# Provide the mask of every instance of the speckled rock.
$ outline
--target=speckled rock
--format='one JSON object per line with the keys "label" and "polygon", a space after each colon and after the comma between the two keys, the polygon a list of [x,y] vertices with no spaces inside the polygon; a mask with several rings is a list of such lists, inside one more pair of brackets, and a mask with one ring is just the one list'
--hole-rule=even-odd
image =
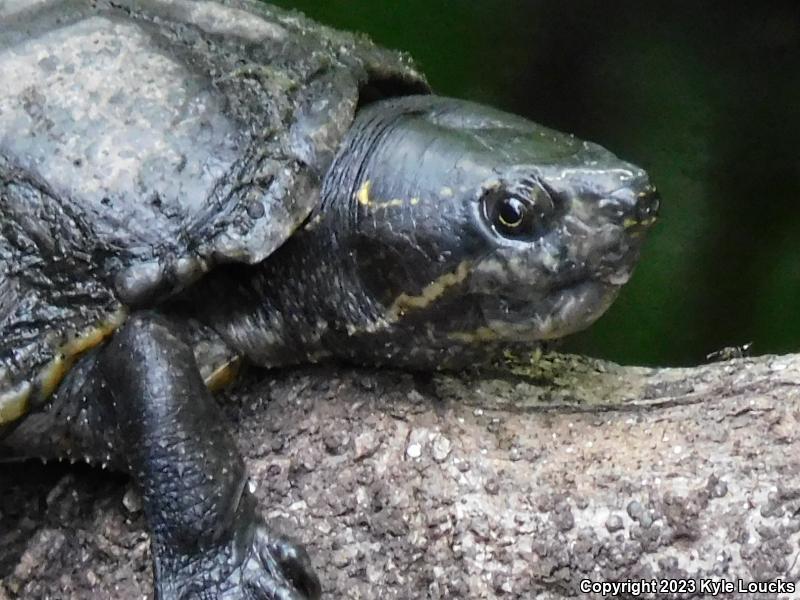
{"label": "speckled rock", "polygon": [[[257,491],[274,525],[307,543],[330,599],[581,598],[581,579],[597,581],[681,578],[720,581],[796,581],[800,514],[800,436],[800,356],[749,358],[685,369],[624,368],[579,357],[552,355],[523,372],[474,376],[437,375],[426,389],[416,389],[413,378],[394,372],[310,368],[278,373],[256,373],[225,398]],[[142,514],[125,508],[125,478],[85,467],[25,465],[0,468],[0,597],[51,598],[142,598],[148,594],[151,574]],[[682,598],[739,598],[743,595],[696,593]],[[798,597],[765,593],[746,596],[750,600]],[[678,595],[640,595],[667,600]],[[273,444],[276,430],[281,432],[281,444]]]}

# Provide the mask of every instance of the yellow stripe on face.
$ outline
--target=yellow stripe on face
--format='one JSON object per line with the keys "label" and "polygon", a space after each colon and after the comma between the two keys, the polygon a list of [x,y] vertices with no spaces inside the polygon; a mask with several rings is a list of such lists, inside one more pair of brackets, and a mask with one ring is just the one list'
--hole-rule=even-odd
{"label": "yellow stripe on face", "polygon": [[624,219],[623,224],[623,228],[627,230],[633,227],[649,227],[653,225],[658,220],[657,217],[648,217],[648,218],[641,220],[634,218],[628,218]]}
{"label": "yellow stripe on face", "polygon": [[499,335],[493,330],[487,327],[481,327],[473,331],[457,332],[451,332],[448,336],[451,340],[467,344],[482,343],[494,341],[498,339]]}
{"label": "yellow stripe on face", "polygon": [[409,310],[425,308],[442,296],[448,289],[465,281],[470,271],[470,265],[469,261],[462,261],[454,272],[444,274],[423,288],[419,295],[414,296],[403,293],[397,297],[387,311],[388,320],[394,321],[406,314]]}
{"label": "yellow stripe on face", "polygon": [[371,180],[366,180],[356,194],[356,198],[359,203],[364,206],[369,206],[371,201],[369,196],[371,184]]}
{"label": "yellow stripe on face", "polygon": [[401,199],[393,199],[391,200],[375,203],[371,206],[376,210],[402,206],[407,202]]}
{"label": "yellow stripe on face", "polygon": [[628,229],[632,227],[637,226],[640,224],[638,220],[634,218],[625,218],[623,222],[623,227],[624,229]]}
{"label": "yellow stripe on face", "polygon": [[373,210],[378,210],[390,208],[400,207],[404,205],[408,202],[412,205],[417,205],[420,201],[420,197],[413,197],[408,200],[398,198],[382,201],[376,201],[371,196],[371,188],[372,184],[371,180],[366,180],[361,186],[354,196],[360,205],[367,207]]}

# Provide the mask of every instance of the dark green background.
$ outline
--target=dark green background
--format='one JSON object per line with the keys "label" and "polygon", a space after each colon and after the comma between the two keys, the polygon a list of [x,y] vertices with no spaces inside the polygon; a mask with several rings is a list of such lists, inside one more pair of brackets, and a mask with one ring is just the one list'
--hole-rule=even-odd
{"label": "dark green background", "polygon": [[649,242],[637,273],[612,309],[594,327],[568,342],[566,348],[633,364],[694,364],[721,347],[753,342],[753,353],[800,351],[800,318],[796,313],[800,296],[800,11],[798,2],[728,2],[500,0],[279,0],[277,4],[298,9],[331,26],[365,32],[381,44],[411,52],[438,93],[483,101],[599,143],[648,169],[663,195],[662,219]]}

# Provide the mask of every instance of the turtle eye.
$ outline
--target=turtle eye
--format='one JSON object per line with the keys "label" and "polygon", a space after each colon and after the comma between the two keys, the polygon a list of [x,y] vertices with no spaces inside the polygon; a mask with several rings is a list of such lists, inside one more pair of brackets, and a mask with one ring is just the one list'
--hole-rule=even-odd
{"label": "turtle eye", "polygon": [[483,200],[483,207],[484,215],[493,230],[504,237],[515,239],[530,237],[534,231],[535,222],[533,206],[531,202],[518,196],[502,192],[488,192]]}
{"label": "turtle eye", "polygon": [[524,221],[526,209],[522,201],[514,197],[510,197],[502,200],[499,205],[497,212],[498,225],[505,228],[512,229],[520,227]]}

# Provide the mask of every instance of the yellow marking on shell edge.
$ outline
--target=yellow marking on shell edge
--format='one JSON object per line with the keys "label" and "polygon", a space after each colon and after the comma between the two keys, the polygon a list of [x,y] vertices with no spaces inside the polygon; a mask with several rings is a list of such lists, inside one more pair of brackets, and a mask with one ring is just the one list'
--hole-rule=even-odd
{"label": "yellow marking on shell edge", "polygon": [[31,382],[25,381],[14,389],[4,392],[0,394],[0,425],[11,423],[27,413],[29,401],[32,390]]}
{"label": "yellow marking on shell edge", "polygon": [[55,391],[65,375],[83,353],[99,345],[117,329],[127,319],[127,312],[124,308],[120,308],[97,326],[64,344],[56,351],[56,355],[40,372],[36,380],[36,400],[40,402],[45,400]]}
{"label": "yellow marking on shell edge", "polygon": [[448,186],[446,186],[441,188],[440,192],[440,196],[444,198],[449,198],[453,197],[454,193],[452,188]]}
{"label": "yellow marking on shell edge", "polygon": [[461,343],[478,343],[496,341],[500,336],[493,330],[487,327],[481,327],[471,332],[453,332],[448,335],[448,338]]}
{"label": "yellow marking on shell edge", "polygon": [[232,384],[236,379],[241,371],[242,361],[240,357],[234,357],[234,358],[218,367],[210,374],[205,379],[205,384],[208,389],[213,392],[219,391]]}
{"label": "yellow marking on shell edge", "polygon": [[359,203],[364,206],[370,206],[370,198],[369,194],[371,185],[371,180],[366,180],[362,185],[356,194],[356,197]]}
{"label": "yellow marking on shell edge", "polygon": [[17,386],[17,388],[0,393],[0,425],[12,422],[25,414],[31,401],[38,404],[44,401],[53,394],[69,370],[84,352],[99,345],[121,325],[127,317],[127,310],[120,308],[97,326],[67,342],[55,351],[55,355],[38,373],[33,382],[25,381]]}
{"label": "yellow marking on shell edge", "polygon": [[37,378],[37,396],[39,400],[45,400],[54,392],[65,375],[75,362],[75,357],[68,358],[65,354],[59,354],[42,369]]}
{"label": "yellow marking on shell edge", "polygon": [[447,289],[464,281],[467,277],[470,271],[470,265],[469,261],[462,261],[458,266],[454,272],[444,274],[423,288],[419,295],[413,296],[403,293],[397,297],[388,309],[387,314],[390,321],[394,321],[405,314],[408,310],[425,308],[435,301],[444,294]]}

